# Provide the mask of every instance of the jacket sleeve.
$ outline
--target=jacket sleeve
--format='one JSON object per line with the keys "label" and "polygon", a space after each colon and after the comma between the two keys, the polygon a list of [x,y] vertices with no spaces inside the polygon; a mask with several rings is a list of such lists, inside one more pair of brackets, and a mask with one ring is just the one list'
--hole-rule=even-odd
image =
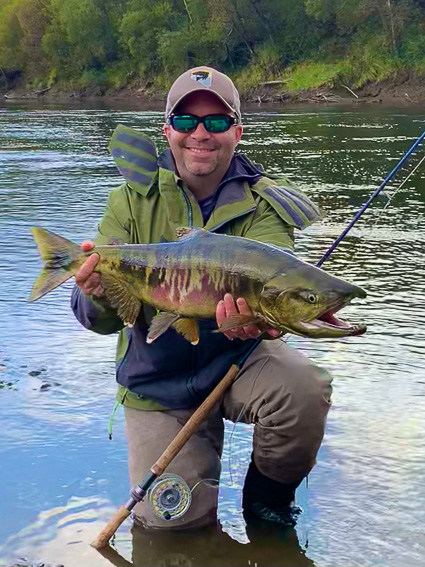
{"label": "jacket sleeve", "polygon": [[[106,299],[85,295],[76,285],[72,291],[71,302],[71,306],[75,316],[80,323],[86,328],[100,334],[111,334],[120,331],[124,326],[123,322],[117,314],[116,310],[110,306]],[[124,188],[118,188],[110,193],[106,209],[98,228],[98,232],[94,242],[99,245],[107,244],[111,238],[118,239],[123,243],[129,242],[130,238],[130,234],[120,221],[115,211],[120,210],[121,213],[123,209],[123,204],[127,202],[126,196],[124,192]]]}
{"label": "jacket sleeve", "polygon": [[283,220],[267,201],[260,199],[254,216],[250,226],[243,236],[258,241],[275,245],[293,251],[294,247],[294,228]]}

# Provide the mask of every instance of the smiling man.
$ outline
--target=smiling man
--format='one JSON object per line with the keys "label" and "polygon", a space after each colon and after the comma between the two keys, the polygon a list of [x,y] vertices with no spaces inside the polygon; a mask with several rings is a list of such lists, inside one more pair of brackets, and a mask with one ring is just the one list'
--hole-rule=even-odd
{"label": "smiling man", "polygon": [[[242,135],[242,126],[234,110],[230,115],[229,110],[221,100],[211,92],[195,91],[185,97],[175,109],[179,112],[168,112],[167,123],[163,128],[180,175],[191,189],[198,199],[204,199],[209,197],[213,194],[225,175],[233,156],[235,148]],[[198,121],[201,116],[202,122]],[[198,126],[193,129],[198,122]]]}
{"label": "smiling man", "polygon": [[[184,72],[172,85],[167,99],[164,132],[170,147],[157,157],[155,145],[143,133],[121,126],[115,131],[110,147],[118,168],[125,179],[124,184],[112,191],[95,242],[100,245],[116,239],[129,243],[153,243],[176,240],[176,229],[185,226],[197,226],[212,231],[246,237],[292,250],[295,229],[302,229],[319,217],[314,204],[285,179],[277,181],[268,178],[262,168],[235,150],[242,133],[239,95],[231,80],[213,68],[201,67]],[[223,440],[223,418],[254,424],[253,453],[243,491],[243,506],[246,519],[254,517],[284,525],[294,523],[296,514],[294,503],[295,490],[312,468],[323,436],[331,389],[328,375],[280,340],[278,331],[269,329],[260,344],[248,358],[234,384],[210,417],[172,462],[167,472],[180,475],[192,490],[192,504],[185,514],[168,520],[158,516],[146,499],[134,508],[134,518],[146,528],[197,528],[215,522]],[[262,331],[255,324],[230,330],[223,335],[210,332],[232,315],[251,313],[245,300],[227,294],[217,306],[216,321],[201,321],[199,345],[193,346],[171,328],[152,344],[146,342],[147,330],[154,313],[147,305],[134,328],[126,327],[105,298],[100,275],[95,271],[98,255],[89,257],[77,275],[71,303],[76,316],[86,328],[102,334],[120,332],[117,353],[118,400],[125,408],[131,483],[138,484],[165,448],[234,362],[249,350]],[[89,248],[95,244],[86,241],[82,247]]]}

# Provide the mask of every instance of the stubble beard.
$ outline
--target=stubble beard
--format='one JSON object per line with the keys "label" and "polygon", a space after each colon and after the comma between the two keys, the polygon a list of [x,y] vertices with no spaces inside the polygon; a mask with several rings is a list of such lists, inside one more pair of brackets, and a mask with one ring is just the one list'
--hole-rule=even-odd
{"label": "stubble beard", "polygon": [[217,160],[215,160],[211,163],[207,164],[207,163],[203,164],[201,163],[197,164],[195,163],[191,163],[190,160],[184,160],[184,165],[187,171],[192,175],[198,177],[202,177],[210,175],[215,172],[219,165]]}

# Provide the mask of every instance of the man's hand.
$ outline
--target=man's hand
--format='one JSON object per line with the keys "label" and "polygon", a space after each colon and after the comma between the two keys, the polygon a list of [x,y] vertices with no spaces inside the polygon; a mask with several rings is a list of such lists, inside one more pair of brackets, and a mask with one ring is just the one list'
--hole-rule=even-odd
{"label": "man's hand", "polygon": [[[94,270],[99,260],[99,254],[92,254],[87,259],[75,275],[75,281],[77,285],[86,295],[90,295],[100,297],[104,295],[104,290],[101,285],[100,280],[100,274]],[[94,248],[95,244],[90,241],[84,241],[81,246],[82,251],[88,251]]]}
{"label": "man's hand", "polygon": [[[239,298],[235,301],[231,294],[226,294],[223,300],[218,303],[216,311],[216,320],[219,327],[223,324],[227,317],[237,314],[248,315],[253,315],[252,311],[246,302],[243,298]],[[254,324],[252,324],[230,330],[224,333],[225,336],[230,339],[238,338],[242,340],[258,338],[264,331]],[[275,329],[267,329],[268,334],[274,338],[280,336],[280,331]]]}

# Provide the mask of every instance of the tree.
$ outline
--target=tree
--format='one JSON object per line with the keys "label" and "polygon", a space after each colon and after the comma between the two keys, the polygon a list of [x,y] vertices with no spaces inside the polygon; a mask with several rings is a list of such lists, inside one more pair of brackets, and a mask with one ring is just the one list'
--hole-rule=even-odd
{"label": "tree", "polygon": [[15,0],[8,2],[3,1],[0,5],[0,64],[6,68],[16,68],[25,71],[31,76],[45,73],[49,66],[43,55],[42,44],[43,38],[49,19],[46,9],[46,0]]}
{"label": "tree", "polygon": [[[113,9],[115,3],[111,0],[49,0],[50,4],[49,9],[51,23],[46,31],[44,42],[45,50],[55,66],[68,75],[88,69],[100,69],[116,59],[119,51],[117,31],[114,27],[112,20],[116,21],[116,15]],[[114,18],[110,17],[112,11]]]}

